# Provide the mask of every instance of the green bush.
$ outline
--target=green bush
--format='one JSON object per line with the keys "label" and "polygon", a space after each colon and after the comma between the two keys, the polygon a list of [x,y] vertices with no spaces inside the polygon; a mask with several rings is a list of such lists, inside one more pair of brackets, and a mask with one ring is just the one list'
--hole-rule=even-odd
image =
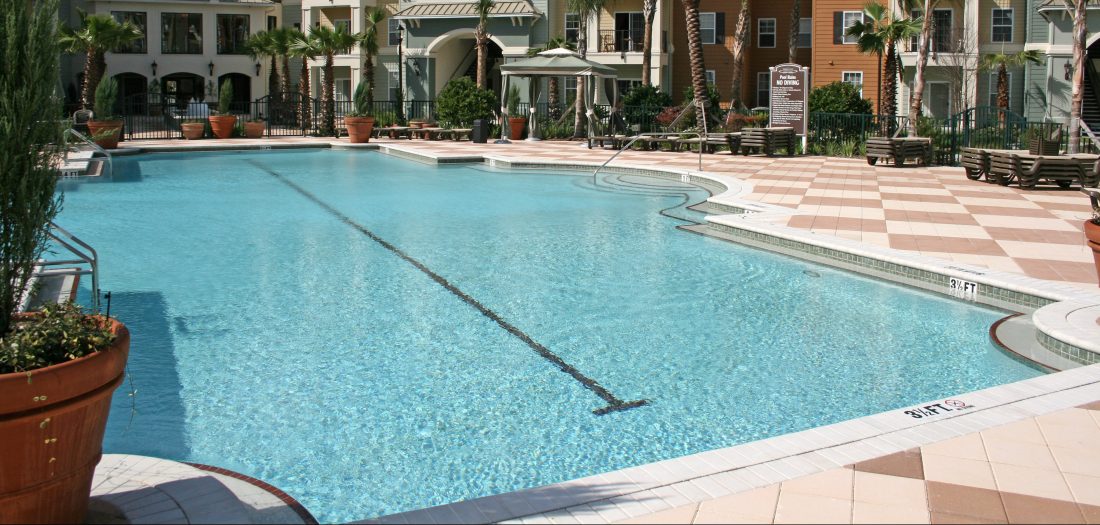
{"label": "green bush", "polygon": [[354,92],[351,111],[347,112],[345,116],[356,117],[361,117],[370,116],[371,112],[369,98],[369,82],[365,81],[361,81]]}
{"label": "green bush", "polygon": [[623,98],[623,117],[629,125],[638,125],[643,133],[657,130],[657,118],[665,108],[673,105],[672,99],[670,95],[651,85],[637,85],[628,92]]}
{"label": "green bush", "polygon": [[233,89],[230,80],[227,78],[220,86],[218,107],[217,112],[221,115],[229,115],[233,98]]}
{"label": "green bush", "polygon": [[96,120],[101,121],[117,120],[118,118],[115,112],[118,96],[118,85],[116,81],[113,77],[108,77],[103,79],[97,87],[94,96],[94,116]]}
{"label": "green bush", "polygon": [[496,98],[491,91],[479,89],[473,81],[467,77],[462,77],[449,81],[438,96],[436,102],[438,119],[467,127],[476,119],[491,119],[496,102]]}
{"label": "green bush", "polygon": [[[707,88],[707,98],[710,102],[709,106],[705,109],[708,121],[708,126],[714,126],[723,121],[723,113],[720,107],[721,96],[717,88],[714,84],[708,83]],[[694,100],[694,92],[693,88],[690,84],[684,88],[683,99],[687,104]],[[697,126],[696,116],[693,114],[686,117],[686,127],[693,127]]]}
{"label": "green bush", "polygon": [[512,85],[507,92],[506,103],[508,109],[509,115],[513,117],[521,116],[523,115],[518,115],[519,111],[519,106],[521,98],[518,86]]}
{"label": "green bush", "polygon": [[32,370],[79,358],[107,347],[113,342],[114,336],[99,318],[85,315],[79,306],[69,303],[44,305],[39,316],[31,320],[17,321],[11,326],[11,331],[0,339],[0,374]]}
{"label": "green bush", "polygon": [[863,114],[873,114],[871,101],[862,98],[859,88],[850,83],[840,82],[834,82],[814,89],[809,93],[808,112]]}

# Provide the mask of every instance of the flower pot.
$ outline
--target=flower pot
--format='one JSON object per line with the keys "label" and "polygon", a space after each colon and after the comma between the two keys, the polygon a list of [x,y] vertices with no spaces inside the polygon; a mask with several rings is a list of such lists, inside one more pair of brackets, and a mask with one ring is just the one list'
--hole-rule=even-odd
{"label": "flower pot", "polygon": [[0,440],[5,450],[0,458],[0,523],[82,523],[86,514],[94,470],[102,455],[102,444],[113,392],[123,380],[130,339],[125,325],[111,320],[111,327],[117,338],[109,348],[75,360],[27,372],[0,375]]}
{"label": "flower pot", "polygon": [[349,116],[344,119],[349,138],[350,143],[368,143],[374,126],[374,118],[370,116],[358,117],[351,117]]}
{"label": "flower pot", "polygon": [[524,117],[508,117],[510,132],[510,140],[520,140],[523,138],[523,134],[527,119]]}
{"label": "flower pot", "polygon": [[1087,240],[1087,245],[1092,249],[1094,260],[1094,264],[1096,268],[1098,277],[1098,281],[1100,281],[1100,224],[1091,220],[1085,220],[1084,229]]}
{"label": "flower pot", "polygon": [[426,123],[421,120],[408,120],[408,127],[414,129],[420,129],[424,127]]}
{"label": "flower pot", "polygon": [[211,129],[214,136],[219,139],[224,139],[231,138],[236,125],[237,117],[233,115],[213,115],[208,117]]}
{"label": "flower pot", "polygon": [[200,139],[203,137],[205,130],[205,124],[201,123],[185,123],[181,125],[181,130],[184,137],[189,140],[195,140]]}
{"label": "flower pot", "polygon": [[1061,140],[1053,140],[1037,138],[1031,138],[1029,142],[1029,154],[1034,155],[1059,155]]}
{"label": "flower pot", "polygon": [[244,123],[244,130],[246,138],[255,139],[262,138],[266,125],[264,121],[250,121]]}
{"label": "flower pot", "polygon": [[122,120],[104,121],[96,121],[92,120],[87,122],[88,128],[93,140],[102,148],[107,149],[116,149],[120,140],[121,131],[123,124]]}

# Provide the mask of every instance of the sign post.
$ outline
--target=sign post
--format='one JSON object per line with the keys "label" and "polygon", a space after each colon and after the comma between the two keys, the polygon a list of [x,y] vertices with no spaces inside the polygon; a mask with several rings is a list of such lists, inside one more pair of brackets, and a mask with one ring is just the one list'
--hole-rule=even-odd
{"label": "sign post", "polygon": [[769,99],[769,127],[792,127],[795,134],[801,136],[803,154],[807,149],[807,138],[809,69],[800,65],[788,63],[770,67],[771,81],[771,89]]}

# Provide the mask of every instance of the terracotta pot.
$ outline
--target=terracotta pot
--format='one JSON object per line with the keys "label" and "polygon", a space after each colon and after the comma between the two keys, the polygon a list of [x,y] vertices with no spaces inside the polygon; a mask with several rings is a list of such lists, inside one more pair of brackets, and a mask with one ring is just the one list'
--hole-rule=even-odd
{"label": "terracotta pot", "polygon": [[102,444],[113,392],[122,382],[131,338],[125,326],[112,320],[111,327],[117,338],[109,348],[75,360],[25,373],[0,374],[0,440],[5,450],[0,458],[0,523],[83,523],[87,509],[94,470],[102,455]]}
{"label": "terracotta pot", "polygon": [[211,129],[214,136],[219,139],[224,139],[231,138],[236,125],[237,117],[233,115],[221,115],[215,116],[213,115],[208,117]]}
{"label": "terracotta pot", "polygon": [[509,117],[510,140],[520,140],[523,138],[523,134],[527,119],[524,117]]}
{"label": "terracotta pot", "polygon": [[1091,249],[1093,253],[1095,267],[1096,267],[1098,277],[1098,281],[1100,281],[1100,225],[1090,220],[1085,220],[1084,229],[1087,240],[1087,244]]}
{"label": "terracotta pot", "polygon": [[345,124],[348,134],[350,143],[368,143],[374,126],[374,118],[371,116],[365,116],[363,117],[345,117]]}
{"label": "terracotta pot", "polygon": [[244,123],[244,129],[246,138],[254,139],[261,138],[266,128],[266,123],[263,121],[252,121]]}
{"label": "terracotta pot", "polygon": [[[92,120],[87,122],[89,132],[96,144],[105,149],[116,149],[120,140],[121,131],[123,124],[122,120],[104,121],[96,121]],[[100,136],[99,139],[94,137]]]}
{"label": "terracotta pot", "polygon": [[183,123],[181,126],[181,130],[184,137],[189,140],[201,139],[203,137],[205,130],[205,124],[201,123]]}
{"label": "terracotta pot", "polygon": [[411,128],[416,129],[420,129],[424,127],[426,123],[424,121],[416,120],[410,120],[408,123],[408,127]]}

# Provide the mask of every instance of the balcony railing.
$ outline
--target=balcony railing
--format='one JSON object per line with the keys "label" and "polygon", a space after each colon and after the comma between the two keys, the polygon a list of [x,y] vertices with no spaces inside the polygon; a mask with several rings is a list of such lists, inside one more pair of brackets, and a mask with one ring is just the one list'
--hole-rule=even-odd
{"label": "balcony railing", "polygon": [[[931,38],[930,52],[935,53],[978,53],[975,36],[967,34],[966,28],[957,27],[946,31],[942,30],[933,31]],[[902,41],[901,52],[910,52],[915,53],[919,51],[919,37],[915,37],[910,40]]]}
{"label": "balcony railing", "polygon": [[597,49],[598,52],[641,52],[643,45],[643,39],[640,31],[621,30],[603,30],[599,32],[599,39]]}

